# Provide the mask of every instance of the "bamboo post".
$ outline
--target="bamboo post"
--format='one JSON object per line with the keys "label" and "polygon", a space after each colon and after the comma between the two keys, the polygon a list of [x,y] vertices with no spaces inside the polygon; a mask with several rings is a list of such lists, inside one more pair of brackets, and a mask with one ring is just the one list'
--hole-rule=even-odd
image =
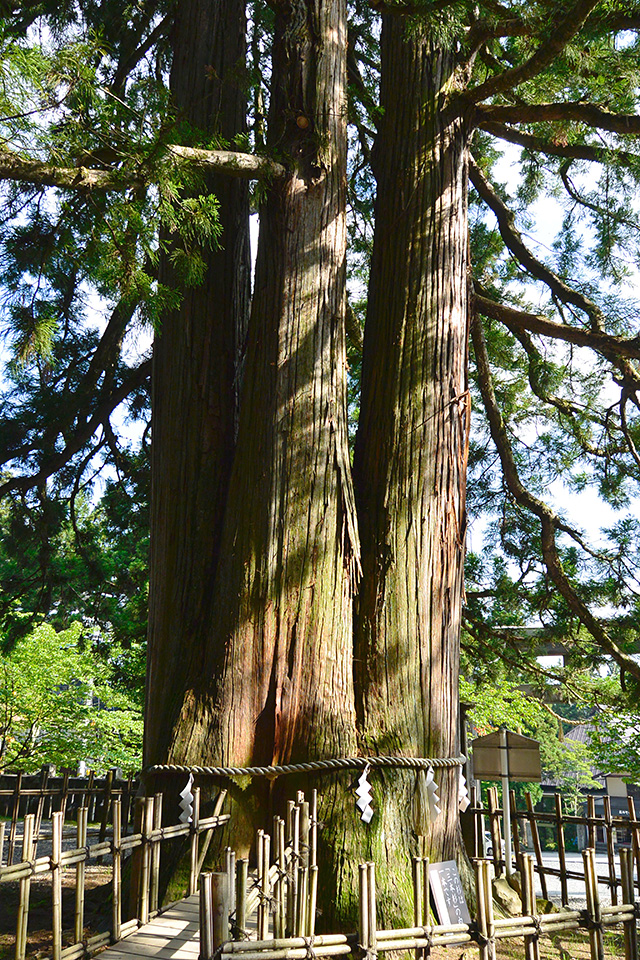
{"label": "bamboo post", "polygon": [[190,825],[190,860],[189,883],[189,895],[194,895],[197,889],[199,857],[198,856],[199,834],[200,806],[200,787],[194,787],[192,791],[193,799],[193,810],[192,819]]}
{"label": "bamboo post", "polygon": [[307,925],[308,889],[308,867],[304,866],[299,866],[298,871],[298,896],[296,926],[296,937],[304,937]]}
{"label": "bamboo post", "polygon": [[368,907],[368,941],[367,950],[374,956],[377,952],[377,920],[376,899],[375,862],[367,862],[367,869]]}
{"label": "bamboo post", "polygon": [[[524,854],[520,857],[523,915],[534,917],[537,913],[535,890],[535,878],[533,857],[529,854]],[[540,953],[538,936],[537,933],[532,935],[526,935],[524,939],[525,953],[525,960],[540,960]]]}
{"label": "bamboo post", "polygon": [[101,813],[101,817],[99,835],[99,842],[103,842],[106,837],[107,826],[111,803],[111,796],[113,787],[114,775],[114,770],[110,769],[106,774],[104,790],[104,795],[103,808]]}
{"label": "bamboo post", "polygon": [[17,827],[19,816],[23,771],[18,771],[16,775],[16,779],[14,787],[14,798],[9,835],[8,853],[7,864],[11,865],[14,861]]}
{"label": "bamboo post", "polygon": [[310,835],[310,819],[309,804],[305,799],[299,804],[300,810],[300,866],[307,868],[309,865]]}
{"label": "bamboo post", "polygon": [[237,860],[236,891],[236,926],[237,936],[242,940],[246,933],[246,905],[248,874],[248,860],[244,859]]}
{"label": "bamboo post", "polygon": [[564,823],[561,794],[555,793],[555,812],[557,832],[559,861],[561,892],[561,901],[563,906],[568,906],[568,886],[566,872],[567,868],[566,861],[566,851],[564,829]]}
{"label": "bamboo post", "polygon": [[367,879],[367,863],[359,863],[359,944],[362,950],[367,951],[369,940],[369,912],[368,899],[369,891]]}
{"label": "bamboo post", "polygon": [[139,920],[142,925],[146,924],[149,918],[151,868],[151,835],[153,828],[154,797],[143,797],[142,802],[142,849],[140,879]]}
{"label": "bamboo post", "polygon": [[52,814],[52,850],[51,859],[52,891],[52,926],[53,960],[60,960],[62,948],[62,882],[61,871],[62,837],[64,818],[63,810]]}
{"label": "bamboo post", "polygon": [[512,833],[514,857],[516,863],[519,862],[521,851],[519,829],[519,822],[516,805],[516,797],[515,790],[509,790],[509,799],[511,814]]}
{"label": "bamboo post", "polygon": [[[422,861],[420,857],[412,857],[413,906],[413,913],[414,927],[419,927],[423,926],[423,880]],[[423,960],[425,952],[422,948],[415,948],[415,960]]]}
{"label": "bamboo post", "polygon": [[0,824],[0,868],[3,864],[3,859],[5,836],[5,823],[3,820]]}
{"label": "bamboo post", "polygon": [[212,877],[211,873],[204,873],[200,875],[199,892],[199,933],[200,949],[199,960],[211,960],[214,951],[213,946],[213,925],[212,902]]}
{"label": "bamboo post", "polygon": [[230,915],[236,911],[236,889],[235,885],[236,867],[236,852],[230,847],[225,848],[225,862],[226,872],[229,884],[228,896],[229,910]]}
{"label": "bamboo post", "polygon": [[496,960],[495,931],[493,905],[491,866],[486,859],[482,863],[482,868],[485,874],[484,892],[486,899],[486,909],[488,944],[488,960]]}
{"label": "bamboo post", "polygon": [[429,858],[422,858],[422,871],[423,875],[422,884],[423,901],[422,914],[423,919],[422,924],[426,935],[431,933],[430,895],[429,870]]}
{"label": "bamboo post", "polygon": [[273,933],[274,939],[280,939],[284,937],[284,933],[281,924],[281,904],[283,888],[282,875],[281,846],[281,820],[276,814],[273,818],[272,838],[273,840],[273,860],[276,870],[274,882],[272,890],[274,900],[273,921]]}
{"label": "bamboo post", "polygon": [[618,897],[616,867],[614,845],[614,829],[612,824],[611,803],[610,797],[606,795],[603,797],[605,820],[605,825],[607,854],[609,873],[609,884],[611,895],[611,905],[618,905]]}
{"label": "bamboo post", "polygon": [[274,936],[277,940],[285,937],[286,912],[285,908],[286,898],[286,869],[285,846],[285,824],[282,818],[274,815],[273,822],[274,861],[277,866],[276,880],[274,890],[275,905],[274,914]]}
{"label": "bamboo post", "polygon": [[500,875],[503,862],[502,855],[502,843],[497,788],[493,786],[488,789],[488,795],[489,813],[493,852],[492,857],[496,875]]}
{"label": "bamboo post", "polygon": [[526,791],[525,797],[534,850],[537,864],[541,887],[542,895],[545,900],[549,900],[541,846],[537,823],[535,817],[535,812],[530,792]]}
{"label": "bamboo post", "polygon": [[318,791],[314,788],[311,793],[310,816],[310,866],[317,866],[317,844],[318,822]]}
{"label": "bamboo post", "polygon": [[[151,865],[150,888],[150,912],[157,912],[159,903],[160,862],[161,854],[161,838],[151,839]],[[162,805],[163,797],[162,793],[156,793],[154,797],[152,829],[155,831],[160,831],[162,824]],[[112,804],[115,817],[115,797]]]}
{"label": "bamboo post", "polygon": [[588,839],[587,848],[595,848],[597,840],[596,827],[595,798],[590,794],[587,799],[587,815],[589,820],[588,829]]}
{"label": "bamboo post", "polygon": [[[636,877],[637,887],[640,893],[640,824],[637,819],[634,797],[628,796],[627,801],[629,813],[630,827],[632,842],[633,853],[635,860]],[[1,849],[0,851],[0,863],[1,861]]]}
{"label": "bamboo post", "polygon": [[[622,890],[622,903],[634,905],[633,858],[632,851],[628,849],[620,849],[620,859]],[[638,945],[635,912],[631,919],[624,921],[623,927],[625,954],[625,960],[638,960]]]}
{"label": "bamboo post", "polygon": [[596,870],[595,851],[592,847],[583,851],[583,856],[587,905],[588,914],[591,925],[589,931],[589,935],[591,955],[591,960],[605,960],[600,904]]}
{"label": "bamboo post", "polygon": [[[20,879],[19,905],[18,909],[15,954],[15,960],[24,960],[26,952],[31,876]],[[24,820],[23,831],[23,845],[22,862],[28,862],[32,860],[33,852],[34,815],[27,815]]]}
{"label": "bamboo post", "polygon": [[282,821],[279,816],[274,816],[273,821],[273,862],[276,869],[275,878],[273,885],[273,898],[274,902],[273,911],[273,935],[275,940],[280,940],[284,937],[282,905],[282,899],[284,891],[282,855]]}
{"label": "bamboo post", "polygon": [[40,834],[42,818],[43,817],[44,805],[49,774],[49,767],[45,765],[41,768],[39,792],[36,814],[36,818],[34,832],[34,858],[37,854],[37,846]]}
{"label": "bamboo post", "polygon": [[290,879],[290,894],[288,901],[290,935],[296,935],[294,934],[298,913],[298,900],[299,896],[298,885],[298,880],[300,820],[300,806],[294,805],[291,809],[291,839],[290,844],[291,848],[289,877]]}
{"label": "bamboo post", "polygon": [[[427,858],[414,857],[412,863],[414,903],[414,926],[421,927],[427,932],[430,926],[429,905],[429,880],[428,876],[429,862]],[[420,960],[426,956],[426,949],[417,947],[415,951],[415,960]]]}
{"label": "bamboo post", "polygon": [[262,846],[263,850],[262,863],[262,872],[260,892],[261,908],[261,925],[258,929],[258,938],[264,940],[268,939],[269,931],[269,922],[271,895],[269,870],[270,866],[270,835],[264,832],[262,834]]}
{"label": "bamboo post", "polygon": [[261,933],[264,926],[264,921],[263,917],[264,911],[264,904],[262,895],[263,885],[263,877],[265,869],[264,864],[264,850],[263,839],[264,831],[259,828],[256,833],[256,888],[258,892],[257,923],[257,938],[262,940]]}
{"label": "bamboo post", "polygon": [[318,880],[318,866],[314,864],[309,869],[309,893],[307,915],[307,924],[306,937],[315,937],[315,926],[317,902]]}
{"label": "bamboo post", "polygon": [[229,932],[228,886],[228,878],[224,872],[211,873],[212,930],[213,928],[212,942],[213,954],[217,951],[222,945],[230,939]]}
{"label": "bamboo post", "polygon": [[[84,934],[85,883],[86,873],[86,858],[76,864],[75,916],[74,921],[74,943],[78,944],[82,942]],[[87,844],[88,807],[80,806],[77,812],[77,849],[84,849]]]}
{"label": "bamboo post", "polygon": [[121,938],[122,906],[122,854],[121,850],[122,832],[122,806],[120,798],[114,799],[113,808],[112,866],[112,915],[113,941],[118,942]]}
{"label": "bamboo post", "polygon": [[[139,910],[141,895],[141,887],[140,887],[142,871],[143,847],[143,842],[132,848],[130,892],[129,899],[130,912],[132,916],[139,920]],[[144,797],[137,797],[135,801],[134,812],[134,821],[133,834],[137,835],[142,833],[143,813]]]}
{"label": "bamboo post", "polygon": [[493,960],[490,953],[489,934],[487,910],[487,897],[485,891],[485,885],[487,881],[487,874],[484,868],[486,860],[478,860],[475,864],[476,893],[477,905],[477,919],[479,950],[479,956],[480,960]]}

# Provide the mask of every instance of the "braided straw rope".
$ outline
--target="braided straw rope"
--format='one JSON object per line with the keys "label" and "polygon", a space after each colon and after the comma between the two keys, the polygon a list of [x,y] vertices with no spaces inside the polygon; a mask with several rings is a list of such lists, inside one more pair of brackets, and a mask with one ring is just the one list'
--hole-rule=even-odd
{"label": "braided straw rope", "polygon": [[241,767],[231,767],[195,766],[172,764],[158,764],[147,767],[145,772],[150,774],[163,773],[176,773],[233,778],[241,776],[276,778],[283,775],[299,773],[317,773],[328,771],[382,767],[393,767],[424,770],[434,768],[461,767],[466,761],[466,757],[462,755],[451,758],[428,758],[388,756],[354,757],[311,761],[295,764]]}

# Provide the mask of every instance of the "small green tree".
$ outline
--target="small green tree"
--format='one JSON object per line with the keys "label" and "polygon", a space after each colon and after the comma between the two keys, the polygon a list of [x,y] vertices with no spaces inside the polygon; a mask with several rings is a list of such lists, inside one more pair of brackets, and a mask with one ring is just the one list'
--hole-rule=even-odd
{"label": "small green tree", "polygon": [[129,696],[113,685],[113,665],[97,657],[87,645],[82,645],[82,626],[75,622],[66,630],[58,632],[48,624],[41,624],[27,637],[18,641],[10,653],[0,656],[0,769],[12,767],[35,769],[44,762],[74,767],[81,759],[98,769],[116,765],[128,769],[135,769],[140,763],[142,738],[142,718],[140,710]]}

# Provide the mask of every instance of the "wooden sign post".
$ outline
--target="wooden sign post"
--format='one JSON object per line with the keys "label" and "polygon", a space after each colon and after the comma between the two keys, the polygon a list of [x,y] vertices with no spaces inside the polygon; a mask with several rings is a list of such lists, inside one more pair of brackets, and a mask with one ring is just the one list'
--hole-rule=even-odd
{"label": "wooden sign post", "polygon": [[498,731],[472,741],[474,778],[481,780],[501,780],[503,798],[502,802],[505,848],[505,866],[507,877],[512,873],[512,843],[510,799],[510,781],[537,782],[541,781],[540,746],[537,740],[509,731],[503,725]]}

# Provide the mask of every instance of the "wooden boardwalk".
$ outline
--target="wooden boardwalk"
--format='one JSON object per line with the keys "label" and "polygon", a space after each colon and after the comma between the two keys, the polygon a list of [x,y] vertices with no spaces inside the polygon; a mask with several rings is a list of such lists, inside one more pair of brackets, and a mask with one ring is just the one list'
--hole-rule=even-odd
{"label": "wooden boardwalk", "polygon": [[99,956],[105,960],[132,960],[132,958],[158,958],[158,960],[199,960],[199,899],[197,894],[174,904],[126,938],[110,947]]}

